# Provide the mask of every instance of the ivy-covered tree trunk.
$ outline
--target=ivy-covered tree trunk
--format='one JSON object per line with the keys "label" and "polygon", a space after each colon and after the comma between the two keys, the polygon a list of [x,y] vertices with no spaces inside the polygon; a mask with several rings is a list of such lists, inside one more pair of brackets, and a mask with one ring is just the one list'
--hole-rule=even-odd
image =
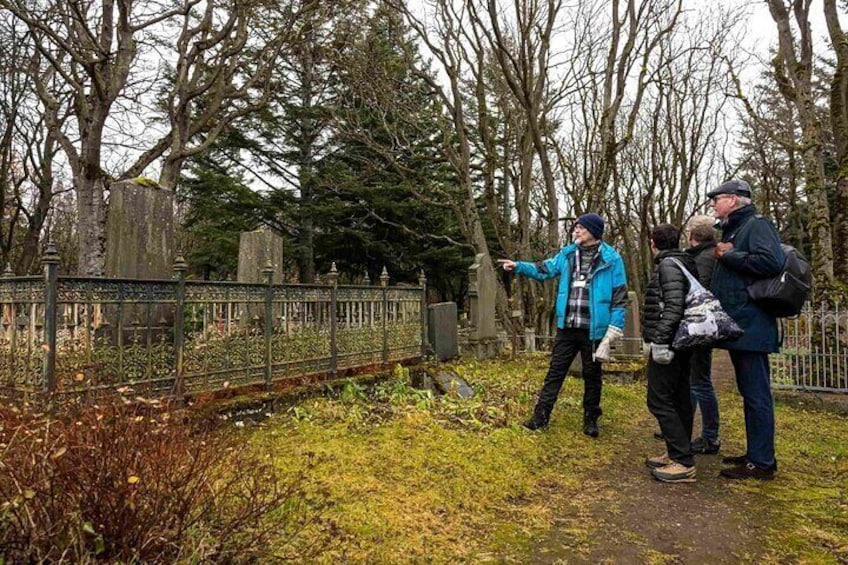
{"label": "ivy-covered tree trunk", "polygon": [[[848,34],[842,29],[835,0],[824,0],[824,12],[831,44],[835,54],[835,66],[830,86],[830,119],[836,150],[837,170],[835,180],[835,191],[833,208],[834,264],[834,279],[845,285],[848,280]],[[844,293],[848,290],[844,287],[840,290]]]}
{"label": "ivy-covered tree trunk", "polygon": [[812,85],[813,55],[812,36],[809,21],[809,4],[796,2],[793,11],[800,32],[797,44],[783,0],[768,0],[769,9],[778,29],[778,51],[772,62],[776,81],[781,93],[797,107],[801,128],[806,193],[809,205],[808,230],[812,245],[812,266],[815,285],[814,294],[817,299],[830,297],[834,288],[833,246],[830,211],[825,182],[823,155],[822,128],[816,109]]}

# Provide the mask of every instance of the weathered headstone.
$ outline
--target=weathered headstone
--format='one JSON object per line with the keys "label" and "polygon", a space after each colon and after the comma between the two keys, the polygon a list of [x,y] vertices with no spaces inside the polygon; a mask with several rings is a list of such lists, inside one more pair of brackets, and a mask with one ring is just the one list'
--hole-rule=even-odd
{"label": "weathered headstone", "polygon": [[283,279],[283,239],[269,230],[260,229],[254,231],[241,233],[239,243],[239,252],[237,278],[238,282],[257,283],[266,283],[263,272],[269,260],[273,271],[273,282],[278,285]]}
{"label": "weathered headstone", "polygon": [[[280,284],[283,279],[283,239],[269,230],[260,229],[254,231],[241,233],[239,241],[239,253],[237,273],[237,281],[246,283],[263,284],[267,282],[264,272],[269,262],[273,270],[272,279],[273,284]],[[241,325],[260,325],[264,320],[264,306],[260,304],[244,305],[240,308],[240,315]]]}
{"label": "weathered headstone", "polygon": [[457,305],[453,302],[434,303],[428,306],[428,339],[433,348],[437,361],[444,361],[458,357],[458,330]]}
{"label": "weathered headstone", "polygon": [[435,386],[438,390],[446,394],[453,395],[463,399],[474,397],[475,392],[473,388],[463,379],[455,373],[451,371],[437,372],[433,378]]}
{"label": "weathered headstone", "polygon": [[642,349],[641,326],[641,314],[639,300],[635,291],[628,292],[627,311],[623,338],[617,347],[617,351],[627,356],[637,356],[641,355]]}
{"label": "weathered headstone", "polygon": [[[175,255],[174,244],[174,191],[161,187],[152,180],[141,179],[116,182],[110,186],[109,204],[106,226],[105,259],[104,276],[108,278],[168,280],[172,278]],[[156,305],[151,309],[139,304],[125,304],[120,311],[115,305],[107,305],[102,309],[103,323],[96,331],[96,339],[104,338],[116,342],[119,311],[124,343],[144,342],[151,338],[155,341],[161,339],[173,324],[174,306]]]}
{"label": "weathered headstone", "polygon": [[141,182],[129,180],[115,183],[110,186],[109,207],[106,228],[105,276],[112,278],[149,279],[170,279],[172,275],[172,266],[174,259],[174,192],[160,187],[152,181]]}
{"label": "weathered headstone", "polygon": [[499,350],[498,346],[495,311],[497,284],[496,275],[490,257],[485,254],[476,254],[474,263],[469,269],[469,345],[478,360],[490,358],[498,354]]}

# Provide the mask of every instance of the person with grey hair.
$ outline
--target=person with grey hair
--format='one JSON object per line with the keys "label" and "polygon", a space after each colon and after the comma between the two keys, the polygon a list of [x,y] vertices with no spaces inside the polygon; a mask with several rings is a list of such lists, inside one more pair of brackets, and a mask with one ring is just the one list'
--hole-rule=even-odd
{"label": "person with grey hair", "polygon": [[721,471],[720,476],[731,479],[772,479],[777,469],[775,453],[775,423],[774,404],[770,386],[770,369],[768,355],[779,350],[777,319],[774,314],[751,299],[746,288],[752,281],[777,276],[781,271],[786,258],[777,231],[771,222],[759,214],[751,201],[751,186],[743,180],[731,179],[707,194],[722,229],[721,241],[715,248],[716,264],[711,283],[711,290],[727,313],[745,332],[737,339],[718,342],[717,347],[727,349],[733,365],[738,389],[743,399],[746,434],[746,453],[737,456],[725,457],[722,462],[732,466]]}
{"label": "person with grey hair", "polygon": [[[701,415],[701,435],[692,440],[692,452],[698,454],[715,454],[719,452],[721,443],[719,436],[719,410],[717,396],[711,379],[712,357],[712,347],[696,347],[692,350],[690,362],[690,386],[693,409],[699,406]],[[693,258],[697,269],[697,279],[709,291],[716,261],[714,252],[716,245],[715,219],[706,215],[696,215],[688,221],[685,231],[690,246],[684,251]]]}

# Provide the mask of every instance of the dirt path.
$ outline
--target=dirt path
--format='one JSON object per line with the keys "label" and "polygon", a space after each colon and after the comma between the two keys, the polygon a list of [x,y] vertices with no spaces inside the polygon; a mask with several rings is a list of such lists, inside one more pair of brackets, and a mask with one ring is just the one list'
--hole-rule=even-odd
{"label": "dirt path", "polygon": [[[620,465],[610,466],[607,473],[586,486],[586,492],[597,494],[581,519],[595,525],[589,552],[575,554],[572,535],[567,526],[555,528],[535,546],[533,563],[707,563],[711,564],[757,562],[763,553],[760,543],[769,517],[764,509],[756,507],[752,496],[737,489],[728,489],[726,482],[717,476],[721,468],[721,455],[701,456],[697,457],[698,483],[671,485],[653,480],[644,462],[645,457],[663,451],[663,443],[651,437],[657,422],[646,412],[624,433],[629,437],[611,437],[620,455]],[[714,379],[719,390],[735,388],[732,367],[726,354],[722,352],[715,357]]]}

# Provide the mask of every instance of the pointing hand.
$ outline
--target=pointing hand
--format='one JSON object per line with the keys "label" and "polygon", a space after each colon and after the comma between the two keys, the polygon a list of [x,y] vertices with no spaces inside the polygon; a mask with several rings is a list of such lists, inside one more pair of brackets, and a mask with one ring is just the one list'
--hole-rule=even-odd
{"label": "pointing hand", "polygon": [[514,261],[507,259],[499,259],[497,260],[500,265],[505,271],[510,272],[514,270],[516,265]]}

